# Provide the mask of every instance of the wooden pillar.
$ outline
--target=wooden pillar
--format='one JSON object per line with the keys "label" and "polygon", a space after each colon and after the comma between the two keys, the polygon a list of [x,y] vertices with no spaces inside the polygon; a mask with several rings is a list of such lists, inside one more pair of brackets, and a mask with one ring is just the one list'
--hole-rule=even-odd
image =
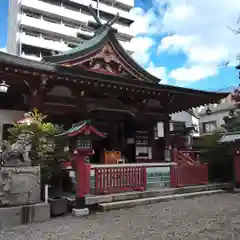
{"label": "wooden pillar", "polygon": [[163,124],[164,131],[164,135],[165,149],[168,149],[170,145],[170,118],[169,114],[165,114]]}
{"label": "wooden pillar", "polygon": [[150,159],[149,159],[152,163],[155,159],[154,158],[153,150],[154,146],[154,124],[150,123],[150,125],[148,129],[148,144],[150,149],[149,150]]}
{"label": "wooden pillar", "polygon": [[171,154],[170,149],[171,149],[170,132],[170,117],[168,113],[165,113],[164,118],[163,124],[164,130],[164,161],[171,161]]}
{"label": "wooden pillar", "polygon": [[118,149],[119,147],[119,133],[118,129],[119,131],[118,127],[119,127],[117,123],[112,123],[109,127],[109,136],[110,140],[109,144],[109,148],[112,148],[108,150],[114,149]]}

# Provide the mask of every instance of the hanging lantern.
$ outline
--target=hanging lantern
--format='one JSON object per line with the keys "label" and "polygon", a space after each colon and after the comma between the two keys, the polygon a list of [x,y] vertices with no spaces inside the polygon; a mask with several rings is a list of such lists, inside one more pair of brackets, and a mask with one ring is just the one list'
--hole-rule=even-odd
{"label": "hanging lantern", "polygon": [[5,81],[2,81],[0,84],[0,92],[5,93],[8,91],[9,85],[7,85]]}

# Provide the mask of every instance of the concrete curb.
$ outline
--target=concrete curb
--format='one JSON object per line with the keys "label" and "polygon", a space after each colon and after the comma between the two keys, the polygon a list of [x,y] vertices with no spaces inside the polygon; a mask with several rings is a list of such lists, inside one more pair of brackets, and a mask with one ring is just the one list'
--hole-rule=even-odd
{"label": "concrete curb", "polygon": [[113,202],[107,203],[103,203],[99,204],[99,207],[101,211],[107,211],[124,208],[131,208],[136,206],[139,205],[149,204],[161,202],[172,200],[182,199],[189,198],[197,197],[201,196],[205,196],[215,194],[225,193],[225,190],[213,190],[209,191],[205,191],[190,193],[177,194],[173,195],[164,196],[152,197],[148,198],[138,199],[123,201]]}
{"label": "concrete curb", "polygon": [[193,193],[203,191],[224,190],[226,190],[230,188],[230,186],[227,182],[223,184],[212,184],[204,185],[190,186],[178,188],[155,189],[150,189],[145,191],[139,192],[140,191],[127,192],[112,194],[107,195],[89,196],[86,199],[86,204],[89,205],[105,203],[117,202],[122,201],[127,201],[136,199],[157,197],[164,196],[175,195],[189,193]]}

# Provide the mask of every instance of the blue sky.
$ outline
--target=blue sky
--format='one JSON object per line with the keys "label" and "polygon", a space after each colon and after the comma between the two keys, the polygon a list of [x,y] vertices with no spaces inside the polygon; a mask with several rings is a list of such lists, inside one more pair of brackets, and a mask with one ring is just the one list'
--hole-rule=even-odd
{"label": "blue sky", "polygon": [[[136,34],[136,38],[132,40],[131,44],[135,51],[134,58],[144,67],[153,74],[161,78],[163,83],[174,85],[207,90],[213,90],[225,88],[239,84],[238,73],[234,67],[237,52],[240,51],[240,36],[236,36],[229,28],[237,28],[237,22],[240,11],[240,0],[231,0],[231,5],[228,0],[153,0],[135,0],[135,7],[132,12],[136,18],[131,30]],[[8,0],[0,0],[0,48],[6,47],[7,35],[8,7]],[[222,67],[222,63],[231,59],[232,67]]]}
{"label": "blue sky", "polygon": [[[133,40],[136,52],[134,58],[152,73],[163,79],[163,83],[199,89],[212,90],[220,89],[239,84],[238,73],[234,66],[237,64],[236,57],[237,53],[240,52],[240,37],[233,33],[230,28],[234,29],[238,28],[237,22],[239,18],[240,10],[240,0],[231,0],[231,5],[229,0],[151,0],[136,0],[135,8],[132,12],[136,15],[136,20],[132,27],[133,31],[137,34],[137,38]],[[230,66],[223,68],[223,63],[230,60]],[[147,48],[147,50],[143,48],[144,44]]]}
{"label": "blue sky", "polygon": [[7,32],[8,16],[8,0],[0,0],[0,14],[1,18],[0,25],[0,48],[4,48],[6,46],[7,38]]}

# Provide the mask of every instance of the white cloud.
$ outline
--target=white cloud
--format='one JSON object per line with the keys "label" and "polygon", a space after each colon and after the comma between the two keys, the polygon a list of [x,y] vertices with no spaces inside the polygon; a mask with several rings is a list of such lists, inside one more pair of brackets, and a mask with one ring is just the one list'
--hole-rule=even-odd
{"label": "white cloud", "polygon": [[182,81],[186,82],[193,81],[197,81],[199,80],[207,77],[216,75],[218,72],[218,68],[214,66],[194,66],[190,67],[182,67],[171,71],[169,75],[173,78],[178,81]]}
{"label": "white cloud", "polygon": [[144,11],[143,9],[136,7],[138,8],[133,8],[130,12],[134,18],[135,20],[133,24],[131,24],[129,31],[135,36],[130,42],[128,45],[131,50],[134,51],[133,58],[141,65],[145,65],[149,63],[150,59],[151,51],[151,47],[155,44],[155,40],[149,35],[155,34],[158,32],[161,27],[159,23],[159,20],[157,16],[151,8],[149,11]]}
{"label": "white cloud", "polygon": [[0,48],[0,52],[7,52],[6,48]]}
{"label": "white cloud", "polygon": [[150,61],[149,67],[146,68],[147,71],[156,77],[159,77],[157,78],[161,79],[161,83],[167,83],[167,72],[165,67],[161,66],[156,66],[151,62]]}
{"label": "white cloud", "polygon": [[[159,52],[168,51],[171,53],[182,52],[187,56],[187,62],[180,68],[173,70],[170,75],[175,79],[181,81],[196,81],[202,78],[218,74],[217,68],[222,62],[235,59],[238,51],[240,51],[240,36],[236,36],[229,28],[237,28],[237,22],[240,12],[240,0],[212,0],[208,1],[202,0],[165,0],[169,5],[161,20],[163,25],[163,32],[171,34],[161,40],[158,50]],[[155,1],[160,9],[162,5],[160,0],[155,0]]]}
{"label": "white cloud", "polygon": [[137,36],[139,34],[154,34],[158,32],[161,28],[161,25],[159,21],[158,16],[154,13],[153,9],[150,9],[150,10],[146,12],[141,8],[137,7],[138,8],[133,8],[130,12],[130,13],[134,18],[135,19],[134,23],[131,24],[130,28],[130,32],[135,36]]}
{"label": "white cloud", "polygon": [[152,38],[148,37],[143,37],[139,36],[139,37],[134,38],[130,41],[129,46],[130,49],[134,51],[133,55],[132,55],[133,57],[139,64],[144,65],[148,63],[150,59],[150,57],[151,51],[150,53],[151,48],[155,43],[155,42]]}

